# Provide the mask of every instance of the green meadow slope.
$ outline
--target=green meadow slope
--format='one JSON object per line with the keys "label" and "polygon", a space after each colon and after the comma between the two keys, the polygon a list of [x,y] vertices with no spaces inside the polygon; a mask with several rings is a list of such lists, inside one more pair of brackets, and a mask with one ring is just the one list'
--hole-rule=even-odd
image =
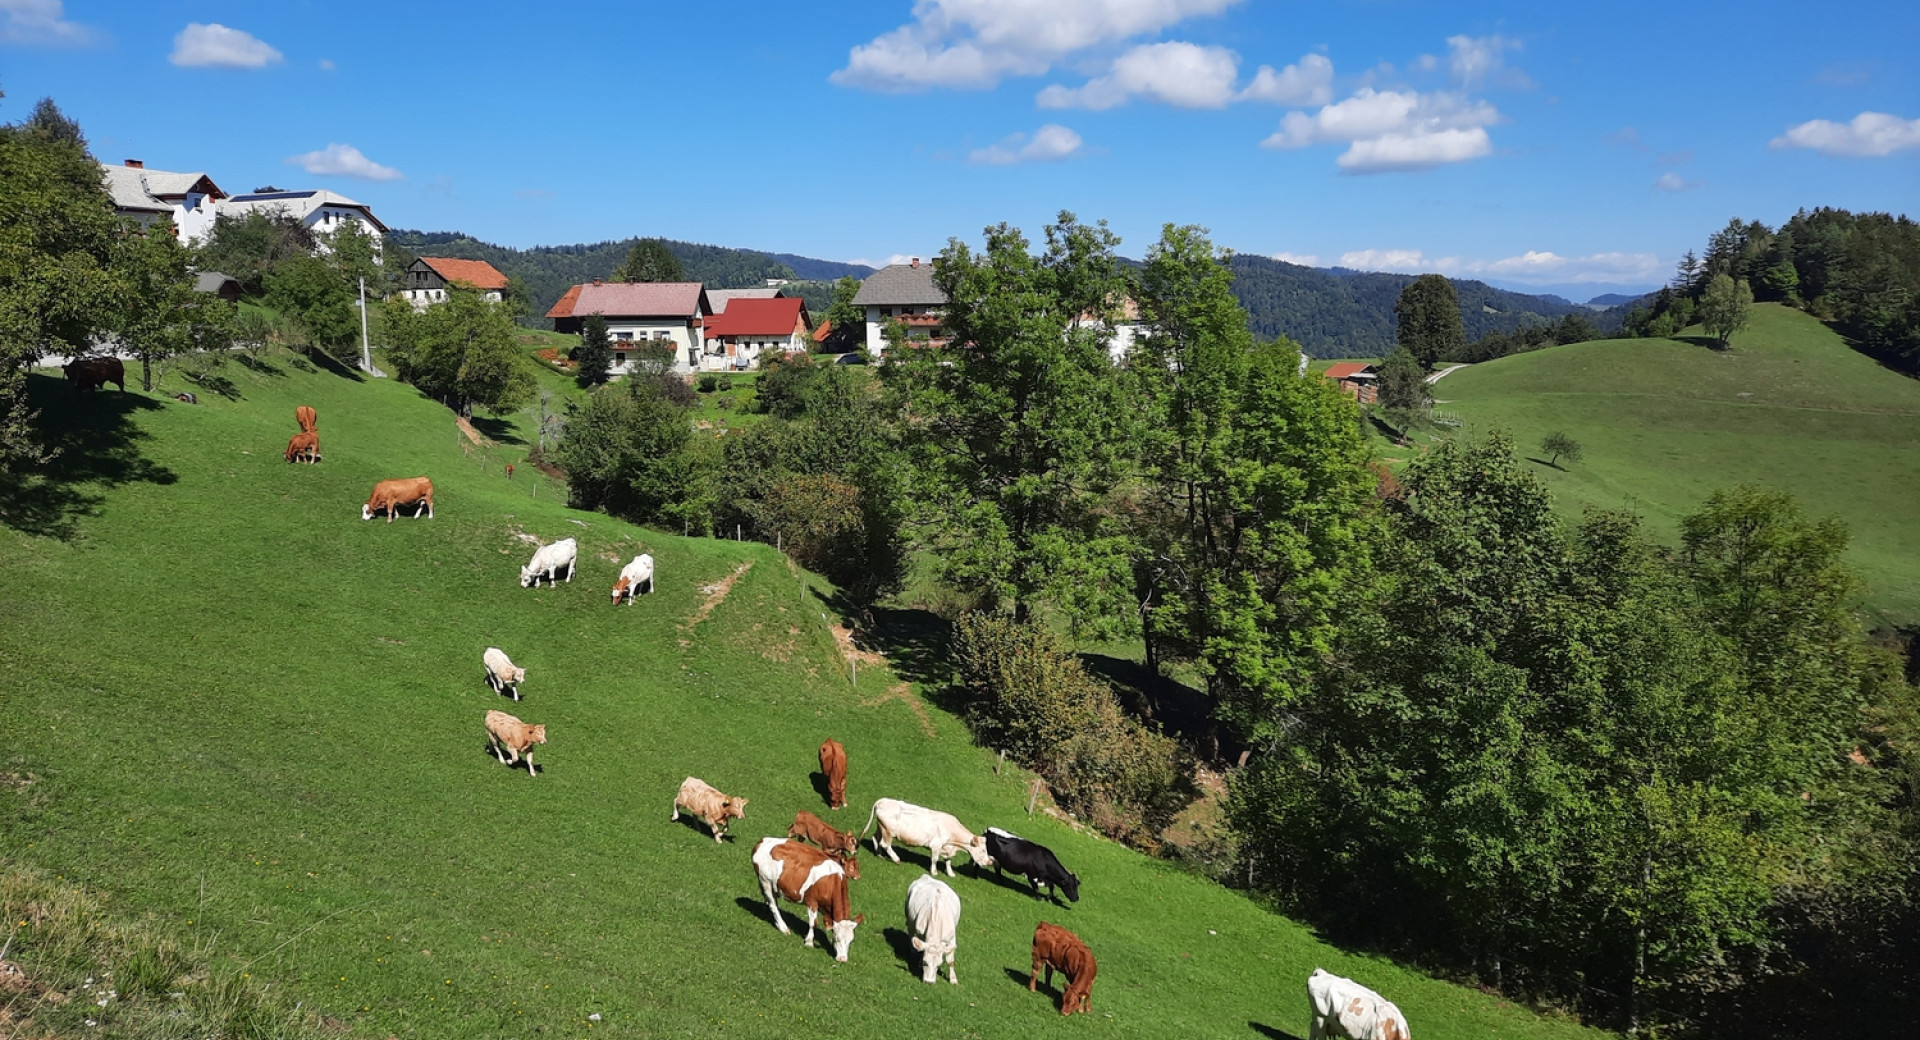
{"label": "green meadow slope", "polygon": [[[0,772],[31,773],[30,785],[0,785],[0,856],[105,890],[120,912],[168,917],[226,965],[367,1037],[963,1036],[1298,1037],[1308,1033],[1303,981],[1316,965],[1366,980],[1400,1003],[1424,1040],[1600,1036],[1375,958],[1340,951],[1234,893],[1043,816],[1024,816],[1025,778],[996,772],[959,723],[877,666],[850,684],[815,587],[766,546],[668,536],[563,507],[550,484],[502,479],[498,462],[521,458],[516,427],[496,426],[490,465],[462,444],[448,413],[400,384],[294,370],[283,357],[266,373],[230,367],[236,400],[202,392],[199,406],[113,391],[76,401],[54,379],[34,376],[33,392],[67,450],[50,487],[6,490],[0,540]],[[752,842],[810,808],[856,830],[882,794],[948,809],[973,826],[1005,825],[1052,846],[1083,876],[1083,902],[1059,910],[961,866],[960,986],[921,984],[901,929],[904,892],[920,867],[864,857],[852,900],[866,918],[845,965],[772,929],[747,860]],[[1025,991],[1030,934],[1039,919],[1063,922],[1087,939],[1101,960],[1091,1015],[1062,1021],[1048,998]],[[751,800],[735,841],[719,846],[697,827],[667,821],[674,790],[691,773]],[[550,727],[538,779],[500,765],[483,750],[482,713],[496,706]],[[358,507],[375,479],[422,473],[436,480],[438,518],[362,523]],[[519,589],[527,536],[581,540],[581,574],[559,588]],[[849,747],[851,810],[827,814],[811,780],[818,742],[831,734]],[[620,562],[644,549],[658,560],[658,593],[616,610],[606,596]],[[312,467],[281,462],[296,403],[316,406],[327,461]],[[519,706],[487,690],[479,657],[495,644],[529,670]],[[116,1035],[110,1007],[99,1035]]]}
{"label": "green meadow slope", "polygon": [[1755,307],[1751,329],[1734,335],[1730,351],[1716,350],[1701,340],[1606,340],[1551,348],[1479,364],[1448,376],[1433,387],[1440,411],[1458,414],[1472,432],[1501,427],[1513,432],[1522,453],[1546,459],[1538,444],[1547,433],[1560,429],[1582,444],[1586,455],[1581,462],[1536,466],[1563,508],[1576,512],[1589,506],[1634,509],[1671,540],[1677,538],[1677,519],[1696,509],[1712,490],[1746,482],[1791,491],[1813,515],[1834,514],[1847,521],[1852,534],[1851,560],[1870,585],[1867,608],[1876,623],[1920,624],[1920,483],[1920,382],[1892,372],[1850,348],[1818,321],[1796,310],[1768,304]]}

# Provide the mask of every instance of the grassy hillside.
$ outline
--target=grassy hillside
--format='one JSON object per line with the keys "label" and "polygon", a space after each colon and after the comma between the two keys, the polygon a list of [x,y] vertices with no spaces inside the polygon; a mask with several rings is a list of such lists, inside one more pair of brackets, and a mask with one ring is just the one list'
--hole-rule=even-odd
{"label": "grassy hillside", "polygon": [[[32,391],[67,453],[42,484],[1,496],[0,772],[33,775],[32,784],[0,785],[0,856],[107,890],[121,912],[165,916],[223,964],[366,1037],[1305,1036],[1304,979],[1316,965],[1364,979],[1400,1003],[1424,1040],[1598,1036],[1381,961],[1336,950],[1231,892],[1024,809],[1025,779],[999,775],[959,724],[877,666],[849,682],[815,589],[768,547],[663,535],[562,507],[550,486],[502,479],[496,460],[525,449],[503,442],[485,469],[445,412],[401,385],[299,370],[282,358],[266,373],[233,368],[233,400],[202,392],[197,407],[135,393],[73,398],[51,378],[34,376]],[[1051,845],[1083,876],[1084,900],[1071,910],[1041,906],[1015,885],[961,872],[960,986],[921,984],[906,953],[901,902],[919,867],[864,858],[853,905],[868,917],[844,966],[772,929],[747,862],[753,839],[783,830],[796,809],[825,810],[810,780],[817,743],[832,734],[850,749],[852,810],[829,816],[856,829],[877,795],[948,808],[976,828],[998,823]],[[1091,1015],[1063,1022],[1046,997],[1027,994],[1028,941],[1038,919],[1066,922],[1101,958]],[[751,799],[738,841],[722,846],[667,813],[678,782],[690,773]],[[495,706],[550,727],[538,779],[498,764],[484,750],[481,715]],[[362,523],[358,507],[375,479],[422,473],[435,477],[438,518]],[[556,589],[519,589],[516,569],[532,551],[521,535],[581,540],[581,575]],[[605,598],[620,561],[643,549],[658,559],[658,593],[616,610]],[[312,467],[281,462],[296,403],[316,406],[327,461]],[[501,645],[529,672],[519,706],[492,695],[482,680],[481,651]]]}
{"label": "grassy hillside", "polygon": [[1537,465],[1563,507],[1575,512],[1589,505],[1635,508],[1672,539],[1677,518],[1695,509],[1711,490],[1746,482],[1792,491],[1810,512],[1845,518],[1853,535],[1851,560],[1870,582],[1869,611],[1877,622],[1920,623],[1920,525],[1915,525],[1915,474],[1920,472],[1920,382],[1889,371],[1850,348],[1814,318],[1777,305],[1756,306],[1751,329],[1733,336],[1732,349],[1722,352],[1699,340],[1613,340],[1563,346],[1496,360],[1451,375],[1434,387],[1441,409],[1461,415],[1472,429],[1508,428],[1524,451],[1545,458],[1537,447],[1546,433],[1562,429],[1585,447],[1585,460],[1558,468]]}

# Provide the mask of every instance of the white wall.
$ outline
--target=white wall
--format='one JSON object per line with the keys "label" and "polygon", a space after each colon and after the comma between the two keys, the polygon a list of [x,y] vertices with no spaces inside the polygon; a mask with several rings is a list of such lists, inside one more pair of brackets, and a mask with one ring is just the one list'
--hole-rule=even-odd
{"label": "white wall", "polygon": [[608,329],[616,359],[611,371],[616,375],[624,375],[633,368],[631,358],[624,362],[620,361],[620,354],[631,347],[623,347],[622,334],[627,334],[628,341],[659,340],[663,333],[674,348],[675,355],[673,372],[685,374],[694,371],[695,365],[689,358],[697,358],[702,345],[701,340],[685,319],[664,319],[656,322],[636,322],[629,320],[609,321]]}
{"label": "white wall", "polygon": [[174,224],[181,240],[189,245],[200,241],[211,231],[215,221],[216,203],[211,197],[198,194],[189,194],[182,202],[174,205]]}

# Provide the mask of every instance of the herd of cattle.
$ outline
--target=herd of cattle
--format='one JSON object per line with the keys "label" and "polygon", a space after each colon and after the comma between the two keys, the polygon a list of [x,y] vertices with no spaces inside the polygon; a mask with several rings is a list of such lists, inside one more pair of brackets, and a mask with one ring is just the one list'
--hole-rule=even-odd
{"label": "herd of cattle", "polygon": [[[899,864],[895,843],[928,851],[928,872],[910,885],[904,910],[912,947],[921,955],[922,980],[934,984],[943,964],[950,983],[957,984],[955,961],[961,900],[952,887],[937,878],[941,867],[954,879],[953,857],[965,851],[975,867],[1025,877],[1033,895],[1057,905],[1057,894],[1079,901],[1080,880],[1046,847],[994,826],[977,835],[950,814],[890,798],[879,798],[859,836],[836,829],[812,812],[798,811],[785,837],[763,837],[753,847],[750,861],[779,932],[792,934],[781,909],[782,900],[804,908],[807,924],[804,946],[813,946],[817,924],[829,934],[836,961],[845,962],[856,930],[866,916],[852,912],[849,883],[860,879],[857,848],[871,830],[873,851]],[[1405,1018],[1395,1005],[1358,983],[1317,969],[1306,984],[1312,1013],[1311,1039],[1410,1040]],[[1029,991],[1036,991],[1043,974],[1049,986],[1056,970],[1068,981],[1059,1004],[1062,1015],[1089,1011],[1097,963],[1088,945],[1071,930],[1042,920],[1034,931]],[[725,842],[731,822],[743,819],[748,799],[725,794],[697,777],[685,778],[674,799],[671,820],[685,812],[702,821],[717,844]],[[488,710],[484,718],[489,750],[503,765],[524,767],[534,775],[533,749],[548,742],[545,724],[529,724],[502,710]],[[425,476],[378,482],[361,510],[363,521],[384,512],[390,522],[401,507],[433,518],[433,483]],[[540,547],[519,573],[522,588],[571,581],[577,562],[577,541],[569,537]],[[519,701],[527,672],[496,646],[483,651],[486,682],[494,693]],[[831,810],[846,807],[847,753],[837,740],[827,739],[818,750]],[[643,552],[623,567],[610,595],[614,605],[654,589],[654,559]],[[317,417],[311,407],[295,410],[301,430],[287,446],[286,460],[318,461]],[[87,371],[89,380],[114,373]]]}

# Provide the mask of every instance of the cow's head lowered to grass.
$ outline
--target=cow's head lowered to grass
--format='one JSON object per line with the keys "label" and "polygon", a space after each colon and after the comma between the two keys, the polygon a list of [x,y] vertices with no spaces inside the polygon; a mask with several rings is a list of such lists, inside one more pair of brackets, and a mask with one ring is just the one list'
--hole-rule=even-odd
{"label": "cow's head lowered to grass", "polygon": [[830,927],[836,962],[846,963],[848,959],[848,950],[858,925],[864,922],[864,914],[858,914],[854,918],[835,921]]}

